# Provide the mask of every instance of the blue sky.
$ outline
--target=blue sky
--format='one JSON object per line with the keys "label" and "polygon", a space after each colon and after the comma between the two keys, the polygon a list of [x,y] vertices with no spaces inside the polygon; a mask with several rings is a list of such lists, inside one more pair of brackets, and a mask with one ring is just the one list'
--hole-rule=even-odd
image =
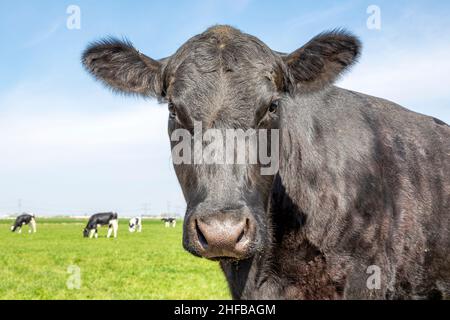
{"label": "blue sky", "polygon": [[[446,1],[271,1],[245,0],[213,1],[39,1],[3,0],[0,4],[0,34],[2,41],[0,58],[0,216],[18,212],[18,200],[22,199],[22,211],[31,211],[37,214],[88,214],[98,211],[113,210],[125,215],[143,214],[145,204],[149,213],[169,211],[183,213],[184,202],[171,165],[166,126],[167,109],[152,100],[116,96],[91,79],[84,71],[79,62],[81,52],[89,42],[108,35],[129,38],[141,51],[154,58],[161,58],[170,55],[189,38],[214,24],[230,24],[258,37],[275,50],[289,52],[299,47],[319,32],[338,27],[348,28],[362,39],[365,48],[359,64],[337,84],[343,87],[390,99],[406,107],[450,122],[450,40],[450,3]],[[69,30],[66,26],[68,5],[78,5],[81,11],[81,30]],[[381,11],[381,30],[369,30],[366,24],[369,15],[366,11],[369,5],[377,5]]]}

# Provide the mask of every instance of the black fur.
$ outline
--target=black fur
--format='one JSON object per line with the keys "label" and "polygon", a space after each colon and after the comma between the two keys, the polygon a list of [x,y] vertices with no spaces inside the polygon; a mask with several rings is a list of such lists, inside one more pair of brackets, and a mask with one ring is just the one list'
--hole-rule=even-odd
{"label": "black fur", "polygon": [[[260,165],[175,165],[175,170],[187,203],[183,240],[184,247],[195,255],[201,255],[195,240],[195,219],[213,215],[223,217],[230,212],[250,215],[256,225],[255,237],[245,259],[238,260],[222,259],[221,266],[227,278],[233,297],[239,299],[379,299],[449,298],[450,293],[450,136],[450,128],[439,120],[412,112],[389,101],[334,87],[333,82],[359,58],[361,45],[358,39],[345,31],[336,31],[320,34],[303,47],[287,55],[273,51],[258,39],[228,26],[215,26],[189,40],[173,56],[159,61],[150,60],[149,67],[132,45],[107,42],[92,46],[85,52],[83,62],[91,73],[117,90],[151,95],[170,103],[169,134],[178,128],[192,129],[194,121],[202,122],[203,128],[281,129],[280,170],[273,176],[261,176]],[[369,289],[367,269],[373,265],[380,267],[381,285],[380,289]],[[269,111],[275,100],[279,106],[275,111]]]}

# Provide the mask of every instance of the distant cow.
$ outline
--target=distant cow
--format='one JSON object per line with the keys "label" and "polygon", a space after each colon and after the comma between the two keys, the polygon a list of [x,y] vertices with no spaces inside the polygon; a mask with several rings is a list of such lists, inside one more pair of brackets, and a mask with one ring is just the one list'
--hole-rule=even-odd
{"label": "distant cow", "polygon": [[142,219],[139,217],[134,217],[129,220],[129,232],[136,232],[134,231],[141,232],[142,230]]}
{"label": "distant cow", "polygon": [[118,217],[117,213],[110,212],[108,213],[98,213],[91,216],[88,222],[86,227],[83,232],[84,237],[92,238],[94,236],[98,239],[98,227],[104,226],[108,225],[108,229],[107,238],[111,237],[111,233],[113,233],[115,238],[117,238],[118,224]]}
{"label": "distant cow", "polygon": [[165,223],[165,226],[166,228],[171,227],[176,227],[176,219],[174,218],[164,218],[160,219]]}
{"label": "distant cow", "polygon": [[[183,245],[191,254],[219,261],[234,299],[407,299],[450,298],[450,127],[441,120],[413,112],[392,102],[334,86],[334,82],[357,61],[361,51],[361,42],[350,33],[340,30],[322,33],[291,53],[276,52],[255,37],[228,26],[215,26],[192,38],[171,56],[158,60],[146,56],[128,42],[111,39],[92,44],[83,54],[83,63],[88,71],[116,92],[155,97],[168,104],[168,130],[174,156],[180,132],[190,134],[182,140],[191,141],[195,148],[183,149],[183,161],[172,161],[187,204],[183,233]],[[202,162],[202,141],[194,137],[210,130],[247,132],[268,130],[276,138],[270,149],[279,142],[279,152],[273,153],[279,162],[278,171],[266,174],[267,161],[262,157],[255,163]],[[230,150],[213,153],[219,161],[223,154],[243,155],[232,142]],[[424,82],[432,78],[433,69],[422,75]],[[207,138],[218,141],[215,147],[225,144],[214,135]],[[270,148],[267,143],[258,145],[260,152]],[[412,64],[409,72],[418,72]]]}
{"label": "distant cow", "polygon": [[34,215],[26,214],[22,214],[17,217],[14,224],[10,227],[12,232],[18,231],[18,233],[21,233],[21,229],[23,225],[28,225],[29,227],[29,233],[36,233],[37,229],[36,228],[36,222],[35,217]]}

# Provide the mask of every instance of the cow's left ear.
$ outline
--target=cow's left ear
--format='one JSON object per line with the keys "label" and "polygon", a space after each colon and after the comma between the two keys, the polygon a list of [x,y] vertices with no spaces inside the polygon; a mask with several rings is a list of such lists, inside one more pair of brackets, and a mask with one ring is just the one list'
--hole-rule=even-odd
{"label": "cow's left ear", "polygon": [[299,88],[303,91],[315,91],[335,82],[338,77],[350,66],[357,61],[361,50],[361,44],[358,38],[347,32],[342,30],[336,30],[320,34],[312,39],[304,46],[290,54],[283,57],[288,69],[289,76],[295,87]]}

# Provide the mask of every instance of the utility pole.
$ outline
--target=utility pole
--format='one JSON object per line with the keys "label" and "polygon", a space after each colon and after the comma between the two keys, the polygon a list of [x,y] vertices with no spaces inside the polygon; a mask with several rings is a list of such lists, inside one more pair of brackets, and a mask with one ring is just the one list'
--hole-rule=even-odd
{"label": "utility pole", "polygon": [[181,213],[183,209],[183,207],[179,205],[178,205],[174,208],[176,208],[176,216],[178,217],[182,216],[182,213]]}
{"label": "utility pole", "polygon": [[143,208],[144,212],[144,216],[147,216],[149,214],[150,210],[150,203],[144,203]]}

